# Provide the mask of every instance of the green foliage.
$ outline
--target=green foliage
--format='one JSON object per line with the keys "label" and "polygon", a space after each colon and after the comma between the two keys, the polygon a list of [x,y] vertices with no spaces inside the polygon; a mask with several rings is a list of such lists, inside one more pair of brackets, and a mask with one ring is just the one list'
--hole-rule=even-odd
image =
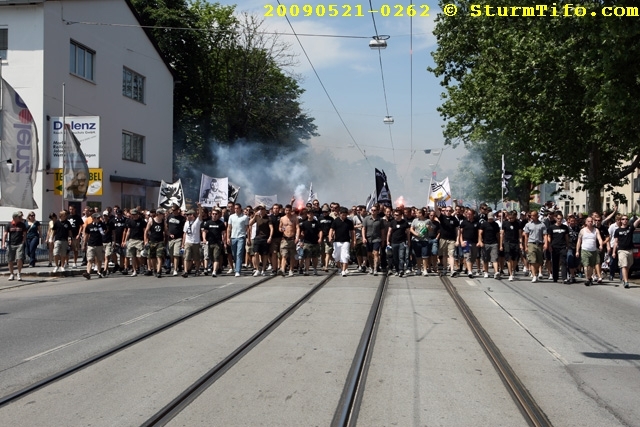
{"label": "green foliage", "polygon": [[[446,123],[444,135],[448,144],[463,143],[467,145],[495,136],[504,154],[512,156],[520,168],[513,171],[519,185],[553,180],[563,177],[579,181],[590,193],[590,211],[600,206],[600,191],[606,184],[621,185],[640,162],[640,123],[637,119],[639,113],[640,76],[640,23],[637,19],[595,16],[581,17],[470,17],[470,1],[456,1],[458,12],[454,17],[438,16],[434,33],[438,40],[438,49],[434,54],[435,66],[429,70],[441,78],[445,91],[440,112]],[[594,11],[611,2],[591,0],[579,4]],[[530,2],[512,0],[501,3],[508,6],[531,6]],[[557,0],[554,5],[561,10],[566,2]]]}

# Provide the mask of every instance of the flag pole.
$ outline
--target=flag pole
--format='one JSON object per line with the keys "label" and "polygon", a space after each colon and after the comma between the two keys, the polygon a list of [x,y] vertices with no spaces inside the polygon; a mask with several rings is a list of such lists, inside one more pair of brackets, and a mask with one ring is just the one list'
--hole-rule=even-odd
{"label": "flag pole", "polygon": [[62,85],[62,139],[62,183],[61,206],[61,210],[64,210],[64,197],[65,191],[64,184],[65,186],[66,166],[65,156],[66,142],[66,128],[65,95],[65,82]]}

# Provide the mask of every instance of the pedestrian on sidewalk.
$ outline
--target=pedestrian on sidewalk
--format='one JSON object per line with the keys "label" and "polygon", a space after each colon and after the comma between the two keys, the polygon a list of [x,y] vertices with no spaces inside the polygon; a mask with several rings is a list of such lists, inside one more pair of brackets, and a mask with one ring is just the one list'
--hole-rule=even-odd
{"label": "pedestrian on sidewalk", "polygon": [[30,212],[27,217],[27,235],[26,239],[27,243],[27,254],[30,258],[29,263],[29,267],[35,267],[37,259],[37,248],[40,243],[41,238],[40,229],[40,222],[36,220],[36,216],[34,212]]}
{"label": "pedestrian on sidewalk", "polygon": [[27,228],[23,221],[23,214],[20,210],[13,213],[11,224],[10,222],[6,228],[2,238],[2,248],[7,250],[7,258],[10,275],[8,280],[11,281],[15,279],[14,274],[14,262],[17,262],[17,280],[21,282],[21,272],[23,264],[24,254],[24,248],[26,240]]}

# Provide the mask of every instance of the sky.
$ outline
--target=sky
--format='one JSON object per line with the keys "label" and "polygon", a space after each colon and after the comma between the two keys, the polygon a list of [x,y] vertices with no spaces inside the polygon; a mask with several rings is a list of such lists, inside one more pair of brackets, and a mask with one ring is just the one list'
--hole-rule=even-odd
{"label": "sky", "polygon": [[[383,168],[387,174],[393,199],[403,197],[408,204],[422,205],[426,203],[429,180],[434,169],[439,180],[457,169],[457,160],[466,153],[463,147],[435,150],[444,147],[442,132],[443,121],[437,111],[443,91],[438,79],[425,69],[433,63],[431,54],[436,48],[436,39],[432,33],[439,8],[435,1],[420,2],[430,7],[429,17],[402,17],[374,15],[378,35],[389,35],[387,48],[381,51],[369,49],[369,41],[376,35],[368,1],[335,2],[339,13],[337,17],[315,16],[316,5],[329,6],[329,2],[308,1],[283,3],[290,6],[296,4],[300,9],[300,16],[288,18],[297,34],[356,36],[363,38],[300,36],[300,41],[312,64],[312,68],[297,40],[285,18],[276,16],[277,0],[227,2],[223,0],[220,4],[237,4],[236,12],[248,12],[263,18],[266,30],[279,32],[282,41],[288,43],[297,55],[297,65],[290,70],[301,77],[301,85],[305,90],[302,99],[304,109],[315,121],[320,135],[307,141],[311,154],[307,161],[309,170],[295,178],[297,187],[315,179],[313,186],[322,202],[342,196],[349,203],[364,203],[366,197],[374,188],[374,168]],[[356,4],[362,5],[363,17],[341,16],[347,4],[352,6],[352,16],[356,13]],[[306,4],[314,5],[312,16],[304,17],[302,7]],[[395,122],[391,126],[382,122],[388,112]],[[382,1],[372,0],[373,10],[381,10]],[[264,16],[269,9],[266,5],[273,5],[273,17]],[[424,149],[433,149],[436,154],[425,154]],[[336,108],[332,104],[322,86],[323,84]],[[391,15],[397,11],[391,2]],[[327,158],[335,161],[322,162]]]}

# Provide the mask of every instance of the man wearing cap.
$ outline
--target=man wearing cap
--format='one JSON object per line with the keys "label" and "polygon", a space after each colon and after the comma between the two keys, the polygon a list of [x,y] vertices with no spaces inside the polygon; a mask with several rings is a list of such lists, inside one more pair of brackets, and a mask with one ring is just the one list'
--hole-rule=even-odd
{"label": "man wearing cap", "polygon": [[[24,247],[26,240],[27,228],[23,221],[23,214],[20,210],[13,213],[11,222],[5,230],[2,240],[2,247],[7,250],[7,257],[10,275],[8,280],[10,281],[14,280],[14,263],[17,259],[17,280],[21,282],[21,272],[23,264],[24,254]],[[7,247],[7,237],[9,244]]]}
{"label": "man wearing cap", "polygon": [[134,277],[138,275],[137,270],[142,264],[141,254],[144,248],[144,233],[146,226],[146,222],[141,216],[136,208],[130,209],[130,217],[125,224],[125,229],[123,237],[122,246],[126,248],[125,268],[128,268],[129,261],[132,266],[132,271],[131,276]]}
{"label": "man wearing cap", "polygon": [[105,253],[103,245],[102,238],[105,233],[104,223],[102,221],[102,215],[99,213],[93,213],[91,216],[91,221],[86,223],[83,229],[83,250],[85,251],[87,258],[87,263],[86,270],[82,275],[87,279],[91,278],[92,265],[95,263],[98,270],[98,278],[104,277],[100,268],[103,262]]}
{"label": "man wearing cap", "polygon": [[148,259],[151,267],[147,275],[151,275],[153,274],[152,270],[155,269],[157,278],[162,278],[162,267],[164,259],[164,245],[167,235],[167,226],[164,220],[165,210],[161,208],[156,210],[156,215],[148,221],[145,231],[144,238],[144,242],[145,248],[148,244]]}
{"label": "man wearing cap", "polygon": [[235,277],[240,277],[242,265],[245,254],[245,249],[249,219],[249,217],[243,214],[242,206],[237,202],[234,206],[234,213],[229,216],[227,227],[227,245],[231,247],[231,253],[235,261]]}
{"label": "man wearing cap", "polygon": [[183,226],[182,247],[184,250],[184,270],[182,277],[187,278],[192,265],[195,266],[195,275],[199,276],[200,255],[201,233],[201,221],[200,216],[194,209],[190,209],[186,212],[187,220]]}

